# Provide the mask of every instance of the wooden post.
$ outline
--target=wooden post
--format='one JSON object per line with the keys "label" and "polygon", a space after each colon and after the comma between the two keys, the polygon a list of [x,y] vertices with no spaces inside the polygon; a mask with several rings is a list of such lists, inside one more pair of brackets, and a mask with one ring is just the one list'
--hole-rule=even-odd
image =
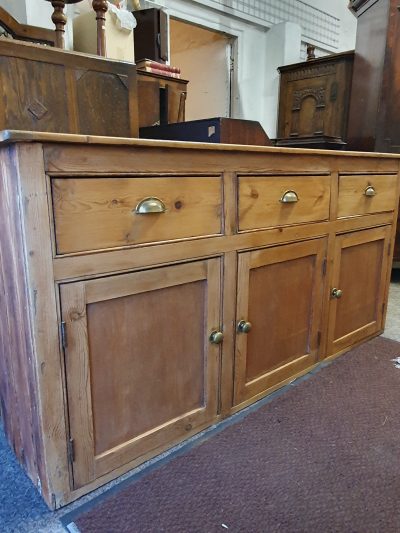
{"label": "wooden post", "polygon": [[64,13],[65,5],[68,4],[72,4],[80,2],[82,0],[47,0],[51,3],[54,9],[52,16],[52,20],[55,26],[55,32],[56,36],[55,41],[55,46],[64,49],[65,47],[65,26],[67,22],[67,18]]}
{"label": "wooden post", "polygon": [[97,52],[99,56],[106,57],[106,40],[105,29],[106,13],[108,9],[107,0],[93,0],[92,4],[93,8],[96,13],[97,27]]}
{"label": "wooden post", "polygon": [[64,39],[65,31],[65,25],[67,21],[67,18],[64,13],[65,4],[65,0],[51,0],[52,5],[54,9],[52,16],[52,20],[55,26],[55,33],[56,35],[55,46],[64,49],[65,47],[65,37]]}

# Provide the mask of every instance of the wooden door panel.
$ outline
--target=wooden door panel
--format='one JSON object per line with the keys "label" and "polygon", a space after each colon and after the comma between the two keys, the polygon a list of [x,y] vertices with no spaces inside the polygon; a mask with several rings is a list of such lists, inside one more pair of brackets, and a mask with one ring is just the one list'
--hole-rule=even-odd
{"label": "wooden door panel", "polygon": [[219,347],[209,343],[208,336],[220,324],[220,265],[218,259],[215,259],[63,285],[61,289],[62,310],[67,332],[66,366],[71,436],[74,440],[75,456],[73,471],[75,489],[151,450],[181,438],[197,426],[213,419],[217,412]]}
{"label": "wooden door panel", "polygon": [[238,332],[235,365],[235,404],[246,401],[314,363],[317,359],[318,351],[324,275],[323,263],[326,247],[326,239],[316,240],[243,253],[239,257],[237,321],[247,320],[253,325],[248,335]]}
{"label": "wooden door panel", "polygon": [[342,291],[341,298],[331,298],[330,305],[329,330],[330,354],[334,353],[380,330],[382,325],[384,293],[388,264],[388,255],[391,230],[389,226],[336,236],[336,240],[332,286]]}
{"label": "wooden door panel", "polygon": [[[192,283],[87,305],[89,348],[91,363],[91,379],[95,456],[102,453],[188,412],[203,408],[204,404],[203,384],[204,380],[204,344],[205,280]],[[171,328],[159,329],[160,316],[173,317]],[[118,354],[118,364],[113,360]],[[119,329],[119,336],[114,335]],[[145,321],[140,318],[146,316]]]}

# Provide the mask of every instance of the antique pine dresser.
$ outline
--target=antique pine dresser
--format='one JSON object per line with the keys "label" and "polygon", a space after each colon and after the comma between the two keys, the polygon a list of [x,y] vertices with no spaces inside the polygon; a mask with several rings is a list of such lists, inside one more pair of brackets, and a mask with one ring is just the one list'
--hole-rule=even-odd
{"label": "antique pine dresser", "polygon": [[399,189],[399,155],[157,141],[58,134],[3,131],[0,138],[1,188],[1,316],[0,387],[1,413],[7,435],[17,457],[51,508],[60,507],[119,475],[174,444],[246,406],[321,363],[382,332],[384,325]]}

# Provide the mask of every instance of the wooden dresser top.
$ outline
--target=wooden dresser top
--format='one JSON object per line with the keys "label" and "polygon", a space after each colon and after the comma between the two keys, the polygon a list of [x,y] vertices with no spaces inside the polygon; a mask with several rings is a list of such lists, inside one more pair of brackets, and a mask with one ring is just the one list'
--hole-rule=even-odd
{"label": "wooden dresser top", "polygon": [[381,158],[400,159],[400,154],[390,153],[364,152],[332,150],[293,148],[270,147],[262,146],[207,143],[190,142],[182,141],[169,141],[153,140],[119,137],[113,137],[57,133],[10,130],[2,130],[0,133],[0,146],[3,146],[16,143],[29,142],[47,143],[119,146],[171,148],[194,150],[217,151],[254,152],[258,152],[278,154],[309,154],[329,156],[358,156],[376,158]]}

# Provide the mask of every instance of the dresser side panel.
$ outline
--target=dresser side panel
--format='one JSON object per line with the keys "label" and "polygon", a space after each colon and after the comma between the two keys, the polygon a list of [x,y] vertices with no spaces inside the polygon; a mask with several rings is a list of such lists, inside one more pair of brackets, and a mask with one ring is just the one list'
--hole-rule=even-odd
{"label": "dresser side panel", "polygon": [[0,273],[1,277],[0,332],[0,397],[2,418],[7,438],[19,461],[34,483],[38,484],[40,437],[38,425],[37,398],[37,387],[33,365],[32,332],[29,309],[29,301],[25,254],[21,221],[21,202],[17,172],[14,157],[14,151],[12,147],[0,149],[0,195],[2,199],[2,208],[0,212]]}

